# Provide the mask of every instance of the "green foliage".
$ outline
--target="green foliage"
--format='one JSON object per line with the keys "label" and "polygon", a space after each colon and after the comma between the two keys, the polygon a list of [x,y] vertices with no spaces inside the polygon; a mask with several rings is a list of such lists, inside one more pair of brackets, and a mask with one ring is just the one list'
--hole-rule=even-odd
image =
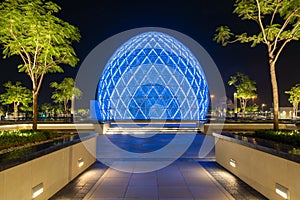
{"label": "green foliage", "polygon": [[[258,24],[259,28],[257,34],[249,35],[246,32],[241,34],[235,34],[231,32],[229,27],[225,26],[218,27],[216,30],[216,33],[214,37],[214,41],[221,43],[225,46],[229,43],[235,42],[248,43],[252,43],[252,47],[256,46],[257,44],[264,43],[271,46],[274,53],[279,42],[284,41],[299,40],[300,36],[300,1],[298,0],[252,0],[236,0],[234,6],[235,8],[233,13],[237,14],[240,19],[244,20],[248,20],[253,21]],[[279,51],[280,48],[276,50]]]}
{"label": "green foliage", "polygon": [[49,85],[53,88],[55,88],[55,91],[53,92],[52,99],[53,99],[55,103],[63,103],[65,111],[66,113],[67,109],[67,105],[72,99],[74,95],[74,98],[80,98],[82,94],[81,90],[73,85],[75,85],[75,82],[73,78],[64,78],[62,82],[61,83],[53,82]]}
{"label": "green foliage", "polygon": [[[0,116],[4,115],[5,112],[4,111],[3,107],[1,105],[0,108]],[[1,119],[0,118],[0,120],[1,120]]]}
{"label": "green foliage", "polygon": [[300,155],[300,149],[294,148],[288,152],[291,154]]}
{"label": "green foliage", "polygon": [[19,72],[26,72],[31,77],[36,79],[37,78],[48,72],[61,72],[63,71],[59,64],[68,64],[74,67],[78,60],[74,50],[71,46],[72,41],[79,41],[80,35],[77,28],[65,22],[53,15],[60,10],[59,6],[52,2],[47,2],[43,0],[5,0],[0,6],[0,40],[4,48],[3,53],[5,58],[14,55],[20,55],[25,63],[19,66]]}
{"label": "green foliage", "polygon": [[64,112],[64,110],[61,105],[52,105],[48,103],[44,103],[44,104],[40,106],[40,111],[46,114],[46,117],[54,117],[58,115],[59,115]]}
{"label": "green foliage", "polygon": [[5,105],[10,104],[17,103],[18,105],[23,104],[24,106],[28,106],[28,104],[32,102],[32,94],[30,90],[25,87],[24,88],[21,84],[21,82],[17,82],[14,84],[10,81],[3,85],[5,88],[6,92],[0,95],[0,102]]}
{"label": "green foliage", "polygon": [[236,89],[237,94],[237,98],[248,99],[250,99],[255,96],[256,98],[256,85],[255,87],[256,82],[250,79],[249,76],[243,74],[238,72],[235,76],[234,76],[229,77],[232,79],[227,83],[230,85],[234,85]]}
{"label": "green foliage", "polygon": [[239,72],[235,75],[230,77],[230,81],[227,83],[230,85],[234,85],[236,89],[236,98],[240,100],[241,108],[242,108],[242,112],[245,113],[247,106],[247,104],[248,100],[252,98],[257,96],[256,93],[256,85],[255,87],[256,82],[252,80],[246,75],[242,73]]}
{"label": "green foliage", "polygon": [[21,130],[10,130],[8,131],[1,131],[0,134],[0,150],[16,146],[20,146],[31,143],[34,143],[51,139],[56,138],[62,136],[59,133],[50,131],[43,131]]}
{"label": "green foliage", "polygon": [[292,87],[289,91],[285,91],[285,93],[290,95],[289,99],[288,99],[290,103],[294,104],[295,103],[299,103],[300,101],[300,84],[296,84],[296,85]]}
{"label": "green foliage", "polygon": [[0,5],[0,44],[4,47],[3,50],[4,58],[5,58],[15,55],[21,56],[23,62],[18,66],[19,72],[25,72],[30,78],[32,83],[33,107],[33,129],[37,129],[38,94],[43,81],[44,76],[48,73],[63,72],[61,64],[66,64],[74,67],[77,63],[78,59],[72,45],[73,42],[78,42],[80,39],[79,29],[55,16],[61,8],[58,5],[50,1],[40,0],[4,0]]}
{"label": "green foliage", "polygon": [[294,148],[288,152],[291,154],[300,155],[300,149]]}
{"label": "green foliage", "polygon": [[50,111],[54,108],[53,107],[52,105],[48,103],[44,103],[44,104],[40,106],[40,110],[43,112],[50,113],[48,112],[52,112]]}
{"label": "green foliage", "polygon": [[293,106],[293,117],[297,116],[298,108],[298,106],[300,102],[300,84],[296,84],[296,85],[292,87],[289,91],[285,91],[285,93],[290,95],[288,101],[289,99],[289,101]]}
{"label": "green foliage", "polygon": [[218,43],[220,43],[224,46],[226,46],[228,42],[228,40],[235,34],[231,33],[231,32],[230,28],[227,26],[221,26],[216,29],[217,33],[217,34],[214,35],[214,39],[212,39]]}
{"label": "green foliage", "polygon": [[246,108],[246,112],[253,113],[258,111],[258,105],[251,105],[253,106],[249,106]]}
{"label": "green foliage", "polygon": [[251,47],[254,47],[262,43],[266,45],[269,66],[270,72],[273,96],[273,105],[274,129],[279,129],[279,105],[278,88],[276,74],[276,65],[281,53],[287,44],[292,41],[296,41],[300,39],[300,0],[235,0],[234,9],[233,13],[237,14],[240,19],[252,21],[257,25],[257,29],[256,33],[245,32],[238,34],[232,33],[229,27],[223,26],[217,28],[213,40],[225,46],[230,43],[238,42],[243,43],[251,43]]}
{"label": "green foliage", "polygon": [[80,115],[89,115],[89,109],[78,109],[77,113]]}
{"label": "green foliage", "polygon": [[30,111],[31,109],[32,108],[28,105],[32,103],[32,92],[28,89],[27,88],[22,86],[21,83],[22,82],[17,82],[14,84],[10,81],[4,84],[4,85],[6,92],[0,95],[0,102],[5,105],[13,104],[14,108],[14,114],[16,119],[17,117],[19,108],[24,111]]}
{"label": "green foliage", "polygon": [[89,109],[78,109],[76,114],[77,114],[78,117],[84,118],[88,118],[90,114],[90,113]]}
{"label": "green foliage", "polygon": [[277,142],[283,143],[291,145],[295,147],[300,147],[300,131],[298,130],[276,130],[278,131],[272,130],[256,130],[253,136],[259,138],[271,140]]}

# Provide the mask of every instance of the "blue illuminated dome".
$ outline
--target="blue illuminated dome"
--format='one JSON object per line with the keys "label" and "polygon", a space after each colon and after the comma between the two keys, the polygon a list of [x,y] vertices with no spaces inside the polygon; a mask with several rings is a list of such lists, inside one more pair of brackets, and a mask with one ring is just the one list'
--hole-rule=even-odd
{"label": "blue illuminated dome", "polygon": [[204,120],[206,115],[209,101],[208,94],[208,87],[205,76],[198,61],[187,47],[173,37],[160,32],[146,32],[132,38],[117,49],[106,65],[98,85],[97,96],[98,105],[96,111],[98,120],[147,120],[151,119],[172,120]]}

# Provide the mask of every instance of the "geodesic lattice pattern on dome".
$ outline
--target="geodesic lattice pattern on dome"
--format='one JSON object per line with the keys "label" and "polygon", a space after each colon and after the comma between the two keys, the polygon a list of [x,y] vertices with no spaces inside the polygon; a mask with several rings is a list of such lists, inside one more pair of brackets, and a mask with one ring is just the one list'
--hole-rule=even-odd
{"label": "geodesic lattice pattern on dome", "polygon": [[187,47],[171,36],[158,32],[147,32],[134,37],[117,49],[106,65],[98,85],[97,98],[98,103],[97,116],[99,120],[127,120],[125,119],[140,120],[158,119],[169,120],[204,120],[206,115],[209,101],[208,94],[208,88],[206,80],[200,64]]}

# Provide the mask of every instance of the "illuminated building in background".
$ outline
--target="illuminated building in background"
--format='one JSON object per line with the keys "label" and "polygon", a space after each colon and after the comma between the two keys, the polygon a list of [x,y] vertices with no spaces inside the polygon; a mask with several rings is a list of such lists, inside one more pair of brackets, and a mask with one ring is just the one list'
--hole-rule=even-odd
{"label": "illuminated building in background", "polygon": [[148,120],[152,119],[167,120],[205,120],[207,110],[209,102],[208,85],[203,71],[198,61],[189,49],[176,39],[166,34],[159,32],[146,32],[130,39],[117,49],[106,65],[99,82],[98,86],[96,99],[97,105],[95,110],[97,115],[98,120],[108,121],[111,120]]}

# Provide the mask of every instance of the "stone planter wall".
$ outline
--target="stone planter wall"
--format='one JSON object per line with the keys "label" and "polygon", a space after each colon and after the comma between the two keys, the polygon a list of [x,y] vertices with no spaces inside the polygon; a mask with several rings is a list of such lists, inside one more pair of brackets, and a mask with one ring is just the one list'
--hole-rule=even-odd
{"label": "stone planter wall", "polygon": [[[241,179],[249,185],[261,193],[269,199],[276,200],[280,200],[284,199],[276,193],[276,183],[288,189],[289,196],[288,199],[295,200],[300,199],[300,163],[274,155],[274,150],[270,150],[273,154],[267,152],[268,148],[259,147],[257,148],[247,144],[247,142],[239,141],[235,139],[219,135],[220,134],[213,134],[216,138],[216,144],[215,149],[216,155],[216,159],[218,163]],[[235,162],[235,167],[232,163]]]}
{"label": "stone planter wall", "polygon": [[[94,137],[89,139],[61,149],[16,166],[0,172],[0,200],[28,200],[32,199],[33,192],[33,188],[39,185],[43,185],[43,192],[37,197],[35,199],[40,200],[48,199],[92,164],[96,161],[94,155],[96,151],[96,137]],[[88,151],[83,144],[84,143],[90,147]],[[79,167],[79,160],[83,161],[83,165]]]}

